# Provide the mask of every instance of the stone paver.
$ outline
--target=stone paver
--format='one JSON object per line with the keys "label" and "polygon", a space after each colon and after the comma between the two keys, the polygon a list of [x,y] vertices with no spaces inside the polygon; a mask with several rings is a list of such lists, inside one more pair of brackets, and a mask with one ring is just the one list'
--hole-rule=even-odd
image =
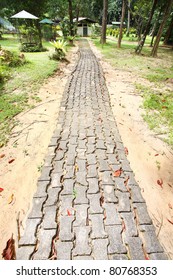
{"label": "stone paver", "polygon": [[[16,254],[18,260],[23,259],[43,260],[47,259],[68,260],[107,260],[148,259],[157,260],[168,259],[156,236],[155,229],[149,216],[145,202],[142,196],[138,185],[135,180],[133,172],[127,159],[122,141],[113,115],[102,69],[97,59],[92,52],[86,40],[81,40],[79,44],[80,57],[68,79],[61,102],[60,110],[56,128],[50,142],[41,175],[38,181],[38,187],[33,199],[32,208],[28,216],[25,231],[19,242]],[[115,171],[121,168],[121,177],[115,177]]]}

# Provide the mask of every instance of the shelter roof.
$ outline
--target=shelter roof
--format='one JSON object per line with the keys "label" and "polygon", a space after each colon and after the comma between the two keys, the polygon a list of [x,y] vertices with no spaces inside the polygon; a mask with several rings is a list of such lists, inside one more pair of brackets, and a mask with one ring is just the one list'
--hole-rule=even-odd
{"label": "shelter roof", "polygon": [[23,19],[21,18],[26,19],[37,19],[39,18],[31,14],[24,10],[22,10],[22,11],[10,17],[13,18],[20,18]]}

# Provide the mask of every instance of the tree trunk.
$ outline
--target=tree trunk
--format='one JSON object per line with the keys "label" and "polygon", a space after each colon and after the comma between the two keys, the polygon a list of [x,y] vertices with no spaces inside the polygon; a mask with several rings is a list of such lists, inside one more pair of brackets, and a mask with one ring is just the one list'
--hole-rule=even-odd
{"label": "tree trunk", "polygon": [[107,20],[108,4],[108,0],[103,0],[103,10],[102,25],[102,30],[100,43],[103,44],[107,43],[106,42],[106,34],[107,24]]}
{"label": "tree trunk", "polygon": [[130,37],[129,36],[130,32],[130,19],[131,15],[130,12],[130,8],[131,0],[128,0],[128,18],[127,27],[127,31],[126,36]]}
{"label": "tree trunk", "polygon": [[81,0],[78,0],[76,8],[76,16],[75,29],[75,34],[77,34],[78,18],[79,19],[80,8]]}
{"label": "tree trunk", "polygon": [[153,48],[151,52],[151,56],[154,57],[158,56],[157,55],[157,51],[159,46],[159,44],[162,34],[165,24],[169,16],[171,11],[171,7],[173,2],[173,0],[168,0],[166,6],[164,13],[163,19],[158,32],[157,35]]}
{"label": "tree trunk", "polygon": [[118,48],[121,48],[121,44],[123,33],[123,26],[125,14],[125,9],[126,7],[125,0],[123,0],[122,7],[122,14],[121,19],[120,30],[118,40],[118,46],[117,44]]}
{"label": "tree trunk", "polygon": [[70,32],[70,36],[74,36],[73,27],[73,11],[72,4],[72,0],[68,0],[69,5],[68,9],[70,24],[70,29],[69,27]]}
{"label": "tree trunk", "polygon": [[165,45],[168,44],[169,39],[172,33],[173,27],[173,17],[172,15],[172,19],[168,28],[166,32],[165,39],[164,37],[164,42],[163,42]]}
{"label": "tree trunk", "polygon": [[43,48],[42,41],[42,36],[40,24],[39,23],[37,19],[35,22],[35,25],[38,31],[39,44],[39,48]]}
{"label": "tree trunk", "polygon": [[140,54],[144,45],[146,38],[146,37],[148,34],[150,30],[150,25],[155,11],[157,3],[158,3],[158,0],[154,0],[153,3],[149,18],[145,29],[141,40],[140,41],[135,51],[138,54]]}

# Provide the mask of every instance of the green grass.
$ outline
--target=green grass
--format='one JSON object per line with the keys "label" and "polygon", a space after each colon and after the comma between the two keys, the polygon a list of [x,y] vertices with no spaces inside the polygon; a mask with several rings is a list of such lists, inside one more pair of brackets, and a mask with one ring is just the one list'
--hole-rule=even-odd
{"label": "green grass", "polygon": [[[16,124],[14,117],[19,113],[23,111],[27,107],[29,106],[31,100],[31,104],[41,101],[41,97],[37,96],[36,91],[40,88],[43,83],[45,79],[52,75],[58,68],[59,62],[54,60],[50,60],[49,57],[54,51],[54,49],[49,42],[45,42],[43,46],[49,49],[45,52],[31,53],[24,53],[27,63],[21,66],[17,67],[12,67],[8,68],[8,72],[9,76],[5,83],[0,83],[0,147],[6,144],[8,140],[9,134],[12,128]],[[16,37],[14,37],[11,35],[3,35],[3,40],[0,40],[0,44],[2,48],[12,51],[15,51],[19,53],[19,47],[20,45]]]}
{"label": "green grass", "polygon": [[25,109],[28,105],[28,100],[27,95],[12,95],[6,94],[4,95],[0,95],[0,147],[1,147],[6,144],[8,140],[8,136],[11,130],[16,124],[14,117]]}
{"label": "green grass", "polygon": [[142,51],[142,55],[135,55],[135,48],[138,42],[129,42],[129,38],[123,38],[122,42],[122,46],[119,50],[117,47],[117,39],[110,40],[108,39],[106,44],[102,46],[99,42],[99,39],[94,39],[93,41],[95,45],[99,48],[106,59],[115,69],[120,70],[130,71],[138,77],[142,78],[147,81],[147,86],[140,84],[136,84],[136,89],[143,97],[143,107],[145,110],[145,114],[142,116],[147,123],[150,129],[154,130],[156,133],[165,135],[165,138],[164,140],[173,146],[173,90],[169,87],[167,87],[167,79],[173,79],[173,53],[171,49],[165,48],[160,47],[158,51],[158,58],[154,58],[150,57],[151,49],[149,45],[151,37],[147,37],[147,43],[144,47]]}
{"label": "green grass", "polygon": [[172,134],[173,128],[173,92],[167,90],[165,91],[161,91],[158,89],[153,89],[150,87],[146,86],[136,85],[137,90],[142,94],[143,98],[143,107],[145,110],[145,114],[143,114],[143,118],[147,123],[150,129],[155,131],[156,133],[165,135],[165,140],[168,144],[173,145],[173,132]]}

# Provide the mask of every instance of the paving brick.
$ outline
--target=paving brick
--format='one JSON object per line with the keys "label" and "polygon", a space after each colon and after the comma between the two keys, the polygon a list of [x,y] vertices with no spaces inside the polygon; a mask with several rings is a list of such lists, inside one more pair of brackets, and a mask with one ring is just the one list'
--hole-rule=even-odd
{"label": "paving brick", "polygon": [[59,139],[60,137],[57,138],[53,137],[52,137],[49,144],[49,147],[55,146],[56,147]]}
{"label": "paving brick", "polygon": [[105,171],[103,172],[102,172],[100,176],[101,176],[101,184],[104,185],[114,185],[114,183],[111,176],[112,173],[109,171]]}
{"label": "paving brick", "polygon": [[72,231],[72,223],[74,220],[74,216],[61,216],[60,219],[60,228],[59,237],[61,241],[73,241],[74,237],[74,233]]}
{"label": "paving brick", "polygon": [[63,182],[62,186],[62,190],[61,195],[71,195],[73,194],[74,182],[75,182],[74,179],[65,179]]}
{"label": "paving brick", "polygon": [[98,139],[96,143],[96,147],[97,149],[101,149],[106,150],[106,148],[105,144],[103,140]]}
{"label": "paving brick", "polygon": [[36,219],[27,219],[26,223],[26,227],[25,227],[26,229],[23,236],[20,238],[19,242],[19,246],[36,245],[37,240],[36,236],[37,228],[41,221],[42,220],[38,218]]}
{"label": "paving brick", "polygon": [[85,172],[77,172],[76,175],[76,182],[81,185],[86,186],[88,185],[86,178],[87,173]]}
{"label": "paving brick", "polygon": [[87,188],[88,187],[77,184],[75,184],[75,191],[76,193],[74,201],[75,206],[77,204],[88,204],[89,202],[87,196]]}
{"label": "paving brick", "polygon": [[95,260],[108,260],[107,249],[108,243],[108,239],[96,239],[92,241],[93,251],[93,255]]}
{"label": "paving brick", "polygon": [[105,210],[105,219],[104,221],[105,225],[121,225],[122,223],[120,216],[116,209],[116,206],[118,206],[114,203],[105,203],[104,202],[103,207]]}
{"label": "paving brick", "polygon": [[75,159],[76,157],[74,152],[74,154],[70,153],[68,153],[66,157],[66,165],[72,165],[72,167],[75,163]]}
{"label": "paving brick", "polygon": [[134,185],[130,187],[131,189],[131,198],[133,203],[144,203],[145,201],[143,197],[142,196],[141,191],[139,186],[136,186]]}
{"label": "paving brick", "polygon": [[151,253],[153,254],[149,254],[149,259],[152,260],[168,260],[168,258],[166,254],[164,253]]}
{"label": "paving brick", "polygon": [[86,153],[89,154],[91,154],[95,152],[95,148],[96,149],[94,144],[86,144],[87,149]]}
{"label": "paving brick", "polygon": [[122,254],[126,254],[127,251],[125,246],[124,246],[121,233],[122,231],[122,226],[120,225],[114,225],[110,226],[106,226],[105,229],[108,235],[109,242],[108,249],[108,254],[116,254],[114,253]]}
{"label": "paving brick", "polygon": [[126,245],[128,246],[129,252],[129,259],[132,260],[145,260],[145,258],[142,246],[142,240],[138,237],[126,237],[125,240]]}
{"label": "paving brick", "polygon": [[88,211],[89,205],[85,204],[81,204],[83,205],[75,205],[75,220],[73,224],[74,227],[87,226],[88,222]]}
{"label": "paving brick", "polygon": [[125,230],[124,231],[125,235],[133,237],[138,236],[138,233],[135,221],[134,216],[132,212],[124,213],[122,211],[121,216],[123,218],[125,226]]}
{"label": "paving brick", "polygon": [[50,256],[51,252],[52,245],[52,241],[56,233],[56,231],[55,229],[45,230],[41,229],[39,232],[38,239],[38,244],[36,253],[33,256],[33,260],[48,260]]}
{"label": "paving brick", "polygon": [[49,187],[47,192],[48,196],[48,197],[44,205],[44,207],[56,205],[59,199],[59,195],[61,191],[61,188],[59,187],[54,187],[56,188]]}
{"label": "paving brick", "polygon": [[47,155],[44,160],[44,166],[48,167],[52,167],[52,163],[54,158],[54,156]]}
{"label": "paving brick", "polygon": [[107,155],[108,159],[109,160],[107,160],[109,165],[112,164],[119,164],[118,160],[117,162],[116,154],[109,154]]}
{"label": "paving brick", "polygon": [[116,177],[114,179],[116,186],[116,190],[123,192],[128,192],[127,187],[125,185],[124,180],[125,182],[124,178]]}
{"label": "paving brick", "polygon": [[88,194],[87,196],[89,199],[90,206],[89,211],[90,214],[96,214],[103,213],[103,209],[100,205],[100,202],[101,194],[99,193],[95,194],[90,194],[90,195]]}
{"label": "paving brick", "polygon": [[159,242],[158,241],[156,236],[155,229],[153,225],[146,225],[142,227],[144,228],[143,229],[142,233],[144,242],[144,247],[146,251],[148,254],[155,253],[163,253],[163,249]]}
{"label": "paving brick", "polygon": [[30,213],[29,214],[29,218],[41,218],[43,214],[42,211],[43,207],[43,203],[44,203],[46,199],[45,197],[40,197],[42,198],[33,198],[32,205],[32,209]]}
{"label": "paving brick", "polygon": [[47,188],[49,184],[49,182],[47,181],[39,181],[37,184],[37,189],[34,195],[34,198],[45,197],[47,196]]}
{"label": "paving brick", "polygon": [[76,165],[78,169],[79,172],[83,172],[86,171],[86,160],[82,159],[77,159],[76,161]]}
{"label": "paving brick", "polygon": [[93,260],[95,259],[91,256],[75,256],[71,259],[76,260]]}
{"label": "paving brick", "polygon": [[23,246],[19,248],[18,248],[16,252],[16,260],[29,260],[33,252],[34,252],[35,246]]}
{"label": "paving brick", "polygon": [[74,228],[75,236],[75,244],[73,252],[73,256],[86,255],[90,255],[91,253],[91,246],[89,244],[89,236],[91,229],[89,228],[91,227],[86,226],[82,227],[76,227]]}
{"label": "paving brick", "polygon": [[129,193],[124,193],[117,191],[116,190],[116,195],[118,198],[119,203],[118,204],[118,212],[129,212],[131,211],[131,207],[129,197],[130,196]]}
{"label": "paving brick", "polygon": [[44,207],[44,216],[42,225],[44,229],[55,229],[57,228],[56,217],[57,206],[50,206],[48,207]]}
{"label": "paving brick", "polygon": [[42,168],[41,175],[38,180],[41,181],[49,181],[50,179],[50,173],[52,169],[52,167],[48,166],[49,167],[43,166]]}
{"label": "paving brick", "polygon": [[67,215],[68,215],[68,211],[70,211],[72,213],[75,211],[72,211],[73,207],[73,202],[74,198],[73,195],[61,195],[60,198],[60,204],[59,213],[64,216]]}
{"label": "paving brick", "polygon": [[110,171],[111,170],[109,165],[107,161],[108,160],[100,159],[99,162],[99,172],[108,171]]}
{"label": "paving brick", "polygon": [[128,260],[128,258],[127,254],[113,254],[115,255],[110,255],[108,256],[109,260]]}
{"label": "paving brick", "polygon": [[55,161],[54,166],[54,172],[57,173],[63,173],[64,161],[65,160],[61,160],[59,161]]}
{"label": "paving brick", "polygon": [[108,203],[108,202],[113,203],[118,203],[118,200],[115,194],[115,186],[113,185],[103,185],[104,199],[104,201]]}
{"label": "paving brick", "polygon": [[93,215],[89,215],[89,219],[91,220],[91,224],[92,228],[91,237],[92,239],[101,238],[105,238],[107,237],[107,233],[105,232],[103,220],[104,216],[101,214],[97,214]]}
{"label": "paving brick", "polygon": [[74,176],[74,166],[70,165],[71,166],[66,166],[64,170],[64,179],[69,179],[74,178],[75,174]]}
{"label": "paving brick", "polygon": [[72,258],[72,253],[73,243],[71,242],[61,242],[59,239],[55,244],[55,246],[57,254],[57,260],[71,260]]}
{"label": "paving brick", "polygon": [[125,160],[121,160],[121,164],[122,168],[123,171],[132,172],[132,170],[129,163],[127,159]]}
{"label": "paving brick", "polygon": [[52,173],[51,178],[51,186],[54,187],[61,187],[62,185],[63,174],[61,173]]}
{"label": "paving brick", "polygon": [[94,193],[98,193],[99,191],[99,182],[97,178],[87,178],[87,179],[89,186],[87,193],[90,194]]}
{"label": "paving brick", "polygon": [[87,168],[87,178],[97,178],[98,176],[96,165],[89,165]]}
{"label": "paving brick", "polygon": [[95,165],[97,161],[96,162],[96,158],[95,154],[88,154],[86,155],[87,159],[87,164],[90,165]]}
{"label": "paving brick", "polygon": [[136,210],[137,216],[137,221],[139,225],[148,224],[152,224],[152,222],[151,218],[150,218],[148,213],[146,204],[144,203],[137,203],[133,204],[133,205]]}

